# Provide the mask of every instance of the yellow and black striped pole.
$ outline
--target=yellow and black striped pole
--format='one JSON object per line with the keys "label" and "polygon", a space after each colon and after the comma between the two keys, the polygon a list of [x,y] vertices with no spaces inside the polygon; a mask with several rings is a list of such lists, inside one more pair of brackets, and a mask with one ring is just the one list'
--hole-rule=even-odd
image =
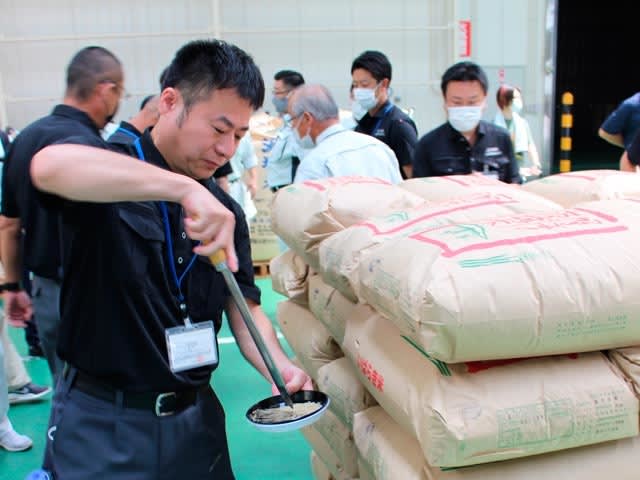
{"label": "yellow and black striped pole", "polygon": [[574,100],[573,95],[569,92],[565,92],[562,96],[561,134],[560,143],[560,158],[559,171],[563,173],[571,171],[571,161],[570,156],[572,147],[571,130],[573,123],[573,117],[571,111]]}

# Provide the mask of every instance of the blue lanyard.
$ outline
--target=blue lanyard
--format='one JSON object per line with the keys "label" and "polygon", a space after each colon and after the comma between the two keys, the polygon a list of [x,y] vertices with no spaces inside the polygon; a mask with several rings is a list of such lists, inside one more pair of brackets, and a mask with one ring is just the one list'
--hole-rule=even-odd
{"label": "blue lanyard", "polygon": [[376,124],[372,130],[370,134],[375,137],[375,133],[380,127],[382,122],[393,107],[393,104],[390,103],[383,111],[382,115],[378,120]]}
{"label": "blue lanyard", "polygon": [[[194,264],[197,254],[194,253],[180,277],[178,277],[174,258],[173,246],[168,213],[166,202],[160,201],[158,203],[163,216],[164,233],[167,245],[167,250],[168,262],[171,272],[173,278],[177,288],[178,294],[177,298],[180,303],[180,309],[186,321],[188,319],[187,310],[184,296],[181,289],[181,284],[184,279]],[[140,139],[138,136],[134,144],[139,159],[146,162],[146,159],[141,147]]]}
{"label": "blue lanyard", "polygon": [[119,131],[125,134],[130,136],[136,140],[140,137],[139,136],[135,134],[135,133],[120,126],[119,126],[116,131]]}

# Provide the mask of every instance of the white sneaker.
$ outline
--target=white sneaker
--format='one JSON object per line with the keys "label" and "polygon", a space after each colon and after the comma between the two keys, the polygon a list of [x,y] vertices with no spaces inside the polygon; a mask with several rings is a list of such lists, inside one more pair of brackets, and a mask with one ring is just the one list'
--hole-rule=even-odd
{"label": "white sneaker", "polygon": [[27,436],[16,433],[7,417],[4,421],[0,422],[0,447],[12,452],[23,451],[32,447],[33,441]]}

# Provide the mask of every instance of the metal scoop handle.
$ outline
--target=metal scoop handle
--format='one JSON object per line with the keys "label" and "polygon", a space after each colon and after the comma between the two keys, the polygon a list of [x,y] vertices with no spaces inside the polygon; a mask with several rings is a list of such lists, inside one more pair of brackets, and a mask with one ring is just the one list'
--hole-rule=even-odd
{"label": "metal scoop handle", "polygon": [[209,257],[216,270],[222,274],[236,304],[256,346],[283,400],[289,407],[293,408],[293,402],[285,387],[284,381],[274,362],[272,357],[265,344],[263,339],[254,322],[248,306],[233,274],[229,269],[226,262],[226,256],[224,251],[219,250]]}

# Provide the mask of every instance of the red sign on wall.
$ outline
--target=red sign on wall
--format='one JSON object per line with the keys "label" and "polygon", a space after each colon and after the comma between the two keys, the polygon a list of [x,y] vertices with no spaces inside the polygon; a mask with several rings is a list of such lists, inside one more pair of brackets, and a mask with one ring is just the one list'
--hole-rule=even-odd
{"label": "red sign on wall", "polygon": [[459,57],[471,57],[471,20],[460,20],[458,26],[458,35],[459,53]]}

